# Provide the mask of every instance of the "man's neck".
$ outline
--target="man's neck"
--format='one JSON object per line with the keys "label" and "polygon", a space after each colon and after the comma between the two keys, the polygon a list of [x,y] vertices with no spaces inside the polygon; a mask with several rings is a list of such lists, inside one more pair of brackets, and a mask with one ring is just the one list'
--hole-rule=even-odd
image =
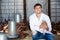
{"label": "man's neck", "polygon": [[37,13],[36,16],[39,17],[41,16],[41,13]]}
{"label": "man's neck", "polygon": [[41,14],[40,12],[40,14],[36,14],[36,15],[38,19],[39,20],[40,20]]}

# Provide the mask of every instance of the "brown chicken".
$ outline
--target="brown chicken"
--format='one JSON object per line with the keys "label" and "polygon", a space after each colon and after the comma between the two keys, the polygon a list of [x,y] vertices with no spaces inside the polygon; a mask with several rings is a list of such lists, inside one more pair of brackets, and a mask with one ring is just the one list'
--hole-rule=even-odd
{"label": "brown chicken", "polygon": [[43,21],[39,28],[40,30],[42,28],[47,30],[48,32],[48,27],[46,22],[44,21]]}

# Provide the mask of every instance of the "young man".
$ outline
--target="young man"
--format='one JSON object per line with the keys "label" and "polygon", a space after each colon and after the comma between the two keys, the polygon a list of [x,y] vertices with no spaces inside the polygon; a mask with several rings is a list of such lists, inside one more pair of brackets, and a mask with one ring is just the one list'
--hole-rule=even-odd
{"label": "young man", "polygon": [[[51,23],[49,18],[48,15],[47,15],[43,13],[42,12],[42,5],[38,3],[34,5],[34,11],[35,13],[30,16],[29,19],[30,26],[32,33],[32,38],[33,40],[37,40],[41,38],[45,38],[47,40],[54,40],[54,37],[52,33],[51,32],[52,28],[51,27]],[[42,31],[42,29],[43,29],[43,30]]]}

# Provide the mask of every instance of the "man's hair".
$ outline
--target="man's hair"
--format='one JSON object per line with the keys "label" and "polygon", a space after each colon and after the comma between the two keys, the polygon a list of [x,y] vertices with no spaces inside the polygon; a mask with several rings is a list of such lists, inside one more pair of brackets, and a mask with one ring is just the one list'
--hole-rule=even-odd
{"label": "man's hair", "polygon": [[34,9],[36,6],[40,6],[42,9],[42,5],[39,3],[38,3],[34,5]]}

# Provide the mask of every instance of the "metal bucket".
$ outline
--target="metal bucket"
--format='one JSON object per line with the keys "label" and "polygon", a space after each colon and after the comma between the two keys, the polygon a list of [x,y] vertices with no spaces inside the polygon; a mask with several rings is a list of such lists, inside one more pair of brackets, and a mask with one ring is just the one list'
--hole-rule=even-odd
{"label": "metal bucket", "polygon": [[17,29],[15,21],[9,21],[8,28],[8,37],[11,38],[17,38],[18,37],[17,33]]}
{"label": "metal bucket", "polygon": [[21,18],[19,14],[16,14],[15,19],[15,20],[18,24],[20,22],[20,18]]}
{"label": "metal bucket", "polygon": [[5,33],[1,32],[0,33],[0,40],[8,40],[8,39]]}

